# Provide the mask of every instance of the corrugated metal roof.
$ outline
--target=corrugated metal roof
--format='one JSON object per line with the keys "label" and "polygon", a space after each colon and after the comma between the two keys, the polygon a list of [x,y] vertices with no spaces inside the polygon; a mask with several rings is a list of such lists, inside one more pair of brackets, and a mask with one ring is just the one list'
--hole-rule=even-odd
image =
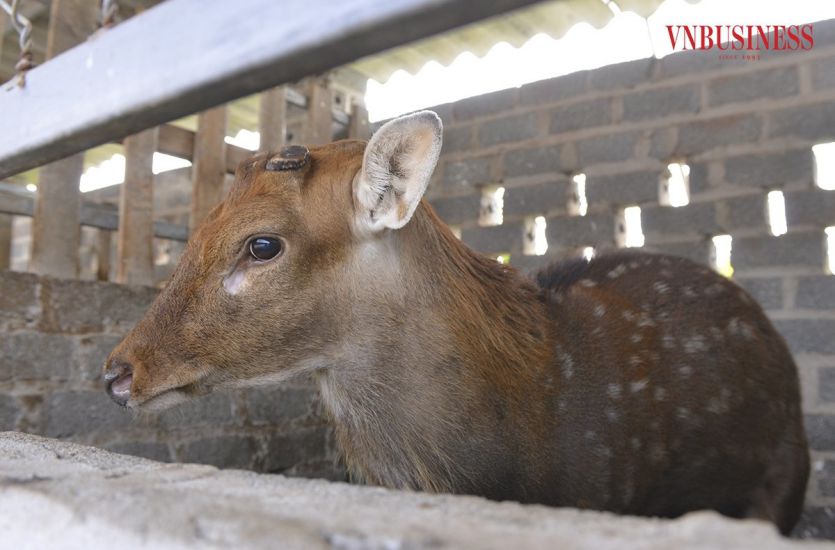
{"label": "corrugated metal roof", "polygon": [[[554,38],[560,38],[577,23],[586,22],[597,28],[605,26],[613,17],[613,11],[601,0],[549,0],[539,4],[399,47],[359,60],[349,66],[355,70],[383,83],[399,68],[415,74],[428,62],[434,60],[445,66],[450,64],[461,53],[468,51],[481,58],[496,44],[503,41],[518,48],[538,33],[544,33]],[[624,11],[632,11],[645,17],[654,12],[663,0],[616,0],[617,6]]]}

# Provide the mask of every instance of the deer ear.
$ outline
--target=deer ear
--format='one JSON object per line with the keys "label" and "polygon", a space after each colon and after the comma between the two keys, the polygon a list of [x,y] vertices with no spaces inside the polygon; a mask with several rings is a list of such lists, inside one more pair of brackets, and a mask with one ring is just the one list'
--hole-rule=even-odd
{"label": "deer ear", "polygon": [[442,143],[442,123],[436,113],[429,111],[423,111],[393,119],[381,127],[371,138],[366,148],[362,167],[355,182],[354,192],[357,205],[359,222],[373,230],[401,228],[410,220],[424,193],[437,162]]}

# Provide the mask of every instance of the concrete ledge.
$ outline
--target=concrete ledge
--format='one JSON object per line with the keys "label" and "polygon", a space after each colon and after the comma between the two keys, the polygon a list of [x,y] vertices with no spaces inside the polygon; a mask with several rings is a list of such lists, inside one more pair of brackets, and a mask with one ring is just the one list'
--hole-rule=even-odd
{"label": "concrete ledge", "polygon": [[668,549],[724,548],[729,549],[835,548],[835,543],[799,542],[781,538],[767,523],[731,521],[709,512],[695,513],[675,521],[617,517],[610,514],[492,502],[479,498],[432,495],[251,473],[190,464],[165,464],[88,447],[14,432],[0,433],[0,528],[5,546],[12,548],[130,548],[139,547],[172,548],[212,547],[384,549],[407,548],[457,548]]}

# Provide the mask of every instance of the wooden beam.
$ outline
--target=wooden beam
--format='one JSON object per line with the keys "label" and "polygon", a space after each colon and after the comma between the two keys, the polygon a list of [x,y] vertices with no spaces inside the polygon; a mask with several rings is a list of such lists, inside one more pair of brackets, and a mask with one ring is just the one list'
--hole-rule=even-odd
{"label": "wooden beam", "polygon": [[11,259],[12,239],[13,235],[12,233],[13,219],[11,215],[0,214],[0,270],[10,269]]}
{"label": "wooden beam", "polygon": [[348,129],[348,137],[352,139],[357,139],[368,140],[371,136],[371,131],[369,123],[367,110],[362,102],[356,101],[352,103],[350,123]]}
{"label": "wooden beam", "polygon": [[[41,168],[32,227],[32,243],[29,270],[39,274],[70,278],[78,275],[78,253],[80,237],[79,216],[80,197],[79,184],[83,169],[83,154],[78,154],[63,159]],[[47,41],[47,59],[51,59],[68,50],[77,44],[86,40],[97,28],[98,3],[88,0],[52,0]]]}
{"label": "wooden beam", "polygon": [[[119,224],[118,209],[111,205],[91,202],[82,202],[80,210],[80,225],[113,231],[117,231]],[[0,189],[0,214],[31,217],[34,212],[34,201],[32,197],[24,196],[19,193],[9,191],[7,186],[3,185]],[[160,221],[155,221],[154,226],[154,237],[162,239],[168,239],[178,241],[188,241],[188,231],[187,227]]]}
{"label": "wooden beam", "polygon": [[309,80],[308,106],[304,126],[304,143],[310,145],[319,145],[329,143],[332,139],[332,128],[331,113],[333,96],[332,91],[326,79],[313,78]]}
{"label": "wooden beam", "polygon": [[40,168],[32,226],[31,250],[29,270],[35,273],[57,277],[74,278],[78,273],[78,255],[80,240],[80,197],[79,184],[83,169],[83,154],[77,154]]}
{"label": "wooden beam", "polygon": [[111,253],[112,232],[104,229],[99,229],[97,237],[96,254],[96,278],[100,281],[108,281],[110,276],[110,269],[111,263],[110,259]]}
{"label": "wooden beam", "polygon": [[259,148],[260,152],[276,151],[286,142],[287,100],[286,87],[280,86],[260,94],[259,122],[260,144]]}
{"label": "wooden beam", "polygon": [[[195,145],[195,133],[189,130],[170,125],[159,126],[158,148],[159,152],[185,159],[193,162]],[[240,163],[255,154],[254,152],[234,145],[226,144],[225,151],[225,169],[227,173],[234,174],[237,167]]]}
{"label": "wooden beam", "polygon": [[120,221],[117,238],[117,246],[116,281],[120,283],[146,285],[154,285],[153,232],[153,193],[154,175],[152,169],[154,152],[157,148],[158,129],[153,128],[125,138],[125,180],[120,191],[119,217]]}
{"label": "wooden beam", "polygon": [[18,173],[165,122],[342,65],[354,59],[533,3],[538,0],[495,0],[479,2],[468,0],[289,0],[279,3],[269,0],[243,0],[207,3],[203,0],[166,0],[29,72],[25,89],[13,88],[0,95],[0,111],[4,118],[4,130],[0,135],[0,178]]}
{"label": "wooden beam", "polygon": [[226,147],[225,140],[227,111],[225,105],[200,113],[198,120],[198,129],[195,136],[192,175],[193,182],[191,212],[189,223],[190,231],[194,231],[214,207],[223,200],[223,188],[227,171],[226,160]]}

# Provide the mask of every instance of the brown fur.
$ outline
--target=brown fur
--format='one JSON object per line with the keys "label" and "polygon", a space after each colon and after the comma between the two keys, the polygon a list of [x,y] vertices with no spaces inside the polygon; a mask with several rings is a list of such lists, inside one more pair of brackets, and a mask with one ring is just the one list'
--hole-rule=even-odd
{"label": "brown fur", "polygon": [[[492,498],[672,517],[694,509],[711,508],[735,517],[763,517],[788,532],[799,515],[809,468],[796,369],[784,343],[755,302],[733,283],[684,259],[633,253],[555,266],[534,280],[473,252],[457,240],[426,203],[421,203],[410,222],[400,230],[361,236],[352,228],[356,207],[351,185],[361,166],[364,142],[347,141],[313,149],[304,171],[265,172],[263,155],[241,166],[234,188],[192,239],[177,270],[144,319],[114,351],[107,365],[130,364],[134,370],[130,407],[161,405],[211,390],[312,372],[318,379],[351,472],[369,483],[420,490],[478,494]],[[288,248],[276,261],[247,267],[246,238],[264,234],[282,236]],[[235,296],[224,292],[222,279],[239,267],[249,274],[247,290]]]}

